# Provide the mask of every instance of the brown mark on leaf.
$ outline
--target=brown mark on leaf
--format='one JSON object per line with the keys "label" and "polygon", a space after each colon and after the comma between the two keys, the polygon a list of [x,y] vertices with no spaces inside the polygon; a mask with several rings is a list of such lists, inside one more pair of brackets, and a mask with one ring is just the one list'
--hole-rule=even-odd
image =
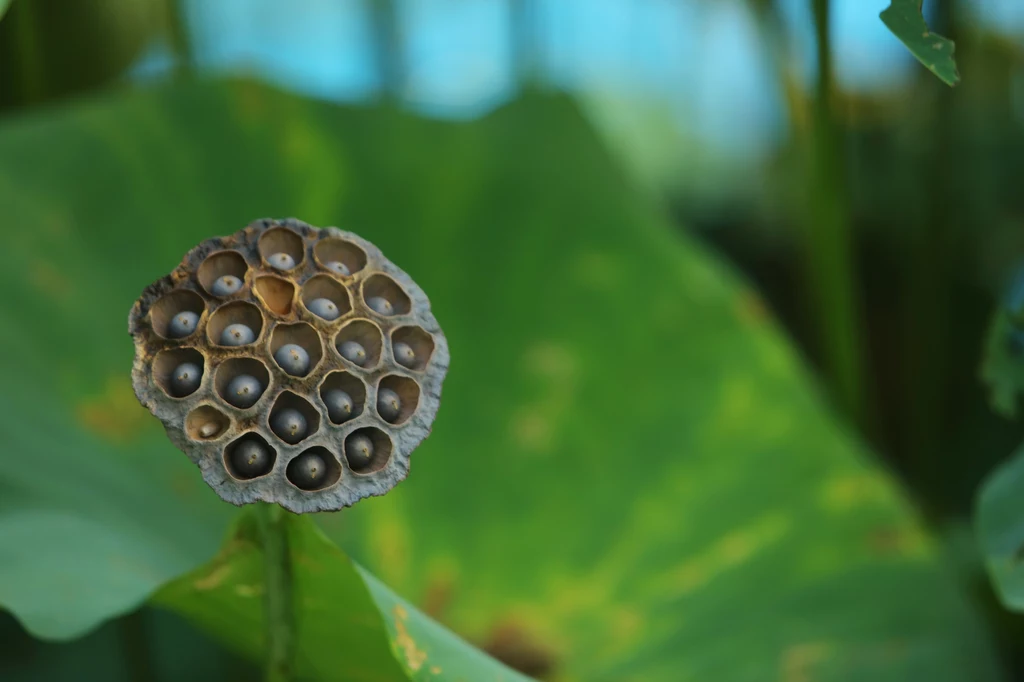
{"label": "brown mark on leaf", "polygon": [[555,653],[518,622],[507,620],[496,625],[481,648],[494,658],[511,668],[533,678],[544,678],[551,674],[555,666]]}
{"label": "brown mark on leaf", "polygon": [[741,322],[748,326],[755,327],[763,325],[768,322],[770,318],[770,314],[762,298],[752,291],[746,291],[738,295],[735,301],[735,311]]}
{"label": "brown mark on leaf", "polygon": [[105,440],[119,444],[129,443],[137,438],[144,429],[148,421],[148,413],[138,402],[131,386],[127,379],[118,375],[108,377],[105,389],[101,394],[92,397],[80,403],[76,408],[76,415],[80,423],[87,429]]}
{"label": "brown mark on leaf", "polygon": [[419,648],[415,641],[408,632],[405,623],[408,617],[406,610],[400,605],[395,605],[394,610],[396,634],[395,643],[402,653],[410,670],[416,672],[421,669],[427,658],[427,654]]}
{"label": "brown mark on leaf", "polygon": [[452,600],[455,584],[454,575],[450,573],[434,574],[427,585],[423,602],[423,612],[436,620],[442,620],[443,613]]}
{"label": "brown mark on leaf", "polygon": [[815,672],[821,664],[832,657],[832,646],[822,642],[810,642],[792,645],[782,652],[780,663],[780,671],[783,682],[814,682],[818,678]]}
{"label": "brown mark on leaf", "polygon": [[48,297],[55,300],[65,300],[74,289],[71,282],[62,273],[59,269],[50,262],[45,260],[38,260],[32,263],[29,274],[32,285]]}
{"label": "brown mark on leaf", "polygon": [[926,557],[929,553],[928,539],[920,529],[909,525],[901,526],[891,526],[877,527],[871,530],[867,537],[868,546],[872,552],[879,555],[903,558]]}

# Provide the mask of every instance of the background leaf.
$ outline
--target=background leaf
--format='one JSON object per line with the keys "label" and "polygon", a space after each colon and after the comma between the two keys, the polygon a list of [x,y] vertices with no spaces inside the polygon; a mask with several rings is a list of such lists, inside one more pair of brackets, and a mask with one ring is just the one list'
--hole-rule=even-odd
{"label": "background leaf", "polygon": [[[288,536],[294,583],[293,599],[296,609],[296,659],[293,671],[299,679],[357,681],[414,680],[526,680],[476,650],[431,621],[359,568],[307,518],[288,515]],[[221,553],[211,562],[163,588],[154,598],[155,603],[185,615],[244,654],[258,661],[264,654],[264,559],[258,524],[250,511],[238,521]]]}
{"label": "background leaf", "polygon": [[[318,225],[337,224],[369,237],[428,291],[454,356],[435,433],[414,456],[414,475],[387,496],[321,520],[375,574],[441,622],[526,672],[569,680],[785,679],[982,681],[1000,678],[973,616],[896,487],[826,411],[759,299],[703,249],[675,233],[633,193],[568,99],[530,97],[479,122],[457,125],[421,120],[386,107],[354,111],[310,102],[245,83],[180,87],[97,102],[49,119],[9,124],[0,135],[0,197],[10,229],[5,285],[26,293],[4,303],[0,352],[20,360],[5,400],[18,395],[12,414],[49,415],[57,442],[38,443],[32,419],[4,422],[23,435],[2,451],[3,480],[20,496],[0,517],[27,508],[93,510],[79,500],[80,470],[97,471],[88,491],[196,564],[209,556],[205,539],[224,525],[201,508],[215,498],[191,470],[179,484],[200,502],[185,505],[158,467],[188,467],[125,398],[130,351],[124,315],[142,287],[171,268],[185,250],[208,235],[229,233],[256,217],[295,215]],[[147,458],[125,463],[116,444],[82,452],[60,447],[88,431],[113,442],[129,433]],[[37,584],[34,552],[4,543],[23,568],[3,583],[11,592]],[[62,612],[39,595],[11,608],[39,623]],[[82,559],[86,549],[55,532],[65,566]],[[24,463],[39,464],[62,494],[50,496]],[[106,603],[80,610],[94,622],[115,612]]]}
{"label": "background leaf", "polygon": [[922,14],[922,0],[891,0],[890,7],[883,11],[880,16],[883,22],[923,65],[949,86],[955,86],[960,80],[954,57],[955,46],[954,42],[929,30]]}
{"label": "background leaf", "polygon": [[1024,486],[1024,446],[1014,456],[991,474],[980,490],[977,507],[976,528],[989,573],[1001,600],[1006,607],[1016,611],[1024,611],[1024,497],[1020,494]]}
{"label": "background leaf", "polygon": [[981,378],[989,386],[991,406],[1003,416],[1009,418],[1016,418],[1018,397],[1024,389],[1024,270],[1020,270],[1007,290],[1003,303],[996,311],[986,340],[984,357],[981,369]]}

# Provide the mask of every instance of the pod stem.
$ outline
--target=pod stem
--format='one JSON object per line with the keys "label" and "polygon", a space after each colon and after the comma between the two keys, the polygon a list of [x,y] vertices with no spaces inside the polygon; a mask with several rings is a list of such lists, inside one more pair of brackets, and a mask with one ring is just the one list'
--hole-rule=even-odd
{"label": "pod stem", "polygon": [[294,630],[294,618],[292,584],[292,573],[288,543],[288,519],[284,510],[276,504],[260,503],[257,508],[263,542],[265,562],[265,599],[267,650],[265,673],[265,682],[288,682],[291,678],[291,664],[293,656]]}

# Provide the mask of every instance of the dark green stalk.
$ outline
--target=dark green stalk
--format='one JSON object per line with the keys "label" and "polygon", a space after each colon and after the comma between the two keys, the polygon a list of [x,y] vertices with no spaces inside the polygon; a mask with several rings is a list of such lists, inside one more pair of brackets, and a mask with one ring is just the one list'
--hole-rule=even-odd
{"label": "dark green stalk", "polygon": [[176,77],[185,78],[194,74],[196,66],[187,11],[184,0],[166,0],[166,10],[168,33],[174,53],[177,58]]}
{"label": "dark green stalk", "polygon": [[852,238],[845,178],[845,153],[832,106],[833,71],[829,29],[829,0],[811,0],[817,41],[818,75],[813,106],[806,187],[810,191],[803,234],[807,294],[817,329],[817,340],[826,375],[837,403],[855,424],[864,426],[865,419],[863,395],[861,331],[858,316],[859,303],[855,288]]}
{"label": "dark green stalk", "polygon": [[257,510],[259,516],[265,560],[265,609],[267,628],[267,651],[265,678],[267,682],[288,682],[291,678],[291,663],[293,659],[294,629],[294,617],[292,587],[292,573],[288,546],[287,527],[288,519],[284,510],[277,505],[260,503]]}
{"label": "dark green stalk", "polygon": [[19,66],[18,92],[19,104],[23,106],[38,103],[45,98],[45,67],[43,62],[44,56],[39,44],[39,19],[36,5],[30,0],[19,0],[10,7],[8,20],[12,22],[17,46],[15,52]]}
{"label": "dark green stalk", "polygon": [[115,621],[117,634],[123,652],[128,678],[131,682],[149,682],[157,677],[150,642],[151,630],[144,610],[137,610]]}
{"label": "dark green stalk", "polygon": [[[905,317],[909,322],[905,347],[909,404],[908,445],[913,474],[932,500],[941,506],[943,502],[941,468],[945,398],[949,393],[950,342],[952,329],[949,277],[951,262],[957,252],[956,233],[957,190],[954,175],[956,165],[954,144],[958,137],[955,127],[955,90],[929,80],[928,87],[937,87],[938,100],[931,109],[931,129],[927,138],[943,142],[929,146],[929,153],[923,157],[922,177],[927,181],[927,190],[921,195],[927,204],[925,218],[911,233],[910,280]],[[954,0],[940,0],[936,5],[936,28],[948,37],[957,40]]]}

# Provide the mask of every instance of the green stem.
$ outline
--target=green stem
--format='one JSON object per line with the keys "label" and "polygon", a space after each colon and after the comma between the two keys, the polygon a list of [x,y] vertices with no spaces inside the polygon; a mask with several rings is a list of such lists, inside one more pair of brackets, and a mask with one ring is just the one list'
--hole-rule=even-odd
{"label": "green stem", "polygon": [[809,171],[806,185],[810,191],[808,219],[804,227],[804,242],[809,294],[818,330],[818,341],[827,376],[838,404],[853,422],[863,426],[866,419],[863,402],[862,363],[853,260],[852,238],[844,176],[845,162],[841,137],[832,108],[832,60],[829,32],[829,0],[812,0],[818,55],[818,76],[811,125]]}
{"label": "green stem", "polygon": [[265,560],[265,603],[267,626],[267,654],[265,676],[266,682],[289,682],[294,638],[294,614],[292,598],[292,575],[287,536],[288,519],[283,509],[276,505],[261,503],[258,508]]}
{"label": "green stem", "polygon": [[9,11],[9,19],[15,27],[14,34],[17,45],[15,54],[20,66],[18,99],[21,105],[35,104],[43,99],[45,95],[43,55],[39,45],[39,28],[38,15],[32,0],[21,0],[12,5]]}
{"label": "green stem", "polygon": [[[939,463],[943,463],[944,419],[950,388],[951,340],[954,336],[951,317],[949,274],[959,247],[956,230],[959,215],[954,170],[956,166],[955,91],[942,85],[937,91],[938,102],[931,109],[931,139],[946,141],[930,148],[924,160],[928,185],[925,219],[911,231],[910,277],[908,303],[905,318],[911,323],[907,333],[906,362],[911,393],[908,397],[910,412],[908,423],[910,456],[914,476],[926,492],[926,497],[940,508],[929,511],[942,512],[949,488]],[[935,4],[937,29],[950,38],[959,40],[954,0],[941,0]]]}
{"label": "green stem", "polygon": [[195,73],[195,60],[185,0],[166,0],[166,7],[169,37],[177,60],[176,74],[177,78],[187,78]]}

